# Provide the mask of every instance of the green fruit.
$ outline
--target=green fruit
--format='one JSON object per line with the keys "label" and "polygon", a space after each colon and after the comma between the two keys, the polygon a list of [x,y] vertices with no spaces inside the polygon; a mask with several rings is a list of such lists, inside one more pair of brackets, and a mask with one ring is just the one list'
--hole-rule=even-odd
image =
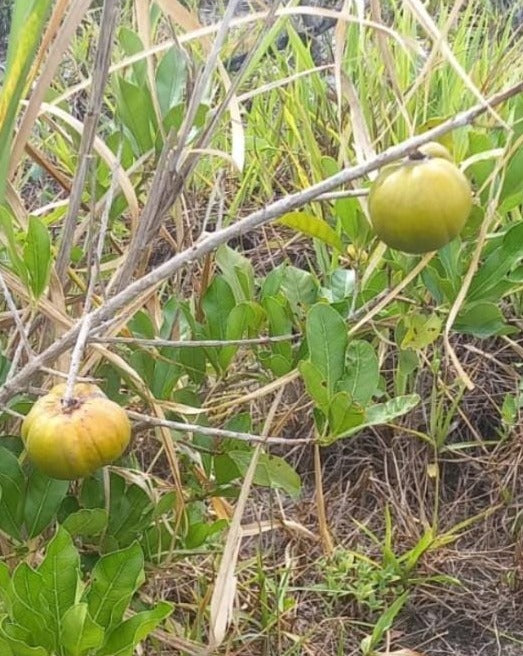
{"label": "green fruit", "polygon": [[390,247],[408,253],[419,254],[436,250],[447,244],[461,232],[470,213],[472,205],[472,191],[468,180],[452,161],[451,157],[445,147],[438,143],[429,143],[422,147],[407,159],[385,167],[371,186],[368,207],[372,224],[378,237]]}

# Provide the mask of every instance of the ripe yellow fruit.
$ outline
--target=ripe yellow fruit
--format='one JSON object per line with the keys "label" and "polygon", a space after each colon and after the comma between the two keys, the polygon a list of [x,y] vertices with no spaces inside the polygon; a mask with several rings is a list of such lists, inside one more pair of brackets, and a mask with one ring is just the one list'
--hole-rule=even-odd
{"label": "ripe yellow fruit", "polygon": [[62,403],[66,389],[66,383],[57,385],[35,403],[23,421],[21,434],[29,457],[36,467],[49,476],[60,479],[73,479],[86,477],[104,465],[111,463],[123,453],[129,443],[131,434],[131,425],[126,413],[120,406],[112,401],[95,385],[83,383],[75,384],[72,403],[68,408]]}
{"label": "ripe yellow fruit", "polygon": [[377,235],[390,247],[408,253],[419,254],[439,249],[456,237],[463,228],[472,208],[472,193],[469,181],[453,162],[449,151],[439,143],[431,142],[423,146],[405,160],[386,166],[373,183],[369,195],[369,210],[370,218]]}

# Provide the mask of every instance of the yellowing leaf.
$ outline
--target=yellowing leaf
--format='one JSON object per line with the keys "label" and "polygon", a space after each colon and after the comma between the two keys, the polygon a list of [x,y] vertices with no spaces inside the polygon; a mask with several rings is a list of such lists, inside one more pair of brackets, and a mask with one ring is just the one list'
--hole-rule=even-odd
{"label": "yellowing leaf", "polygon": [[341,239],[331,226],[323,220],[316,217],[306,212],[289,212],[279,219],[279,223],[284,225],[309,236],[317,239],[341,252],[343,249]]}

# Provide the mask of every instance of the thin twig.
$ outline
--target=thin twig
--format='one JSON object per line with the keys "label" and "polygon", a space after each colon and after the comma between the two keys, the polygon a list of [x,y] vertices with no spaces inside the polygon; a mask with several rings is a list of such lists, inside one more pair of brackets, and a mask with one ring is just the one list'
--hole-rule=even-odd
{"label": "thin twig", "polygon": [[93,343],[128,344],[139,346],[186,348],[211,347],[242,346],[257,345],[261,345],[294,340],[299,338],[301,334],[297,334],[281,335],[266,337],[240,339],[222,340],[178,340],[154,339],[119,337],[107,337],[89,336],[88,341]]}
{"label": "thin twig", "polygon": [[269,444],[293,446],[300,444],[310,443],[314,440],[310,438],[287,438],[271,436],[266,437],[254,434],[210,427],[156,418],[132,411],[127,412],[130,417],[145,424],[152,426],[163,426],[185,432],[193,432],[215,437],[229,438],[247,442]]}
{"label": "thin twig", "polygon": [[[362,177],[375,170],[410,153],[422,145],[471,122],[486,111],[485,104],[478,104],[424,133],[413,137],[388,149],[373,159],[353,167],[348,168],[318,183],[296,193],[278,200],[211,235],[179,253],[148,273],[108,300],[103,306],[92,312],[92,330],[111,319],[132,300],[145,291],[149,291],[173,275],[187,264],[200,258],[231,239],[244,234],[290,211],[306,204],[321,194],[326,193],[343,184]],[[50,363],[74,344],[78,336],[80,328],[78,323],[69,329],[67,333],[22,368],[9,384],[0,388],[0,404],[6,402],[13,394],[14,386],[21,387],[44,365]],[[488,100],[491,106],[497,105],[523,91],[523,81],[493,96]]]}
{"label": "thin twig", "polygon": [[20,318],[18,309],[14,300],[1,272],[0,270],[0,288],[1,288],[5,298],[7,306],[11,314],[17,330],[20,335],[21,342],[25,349],[29,358],[33,358],[33,352],[27,339],[26,330]]}
{"label": "thin twig", "polygon": [[103,100],[103,95],[110,63],[110,56],[119,8],[119,0],[105,0],[102,14],[100,31],[93,76],[93,84],[84,123],[78,158],[78,163],[72,186],[67,216],[64,221],[59,250],[56,262],[56,272],[60,281],[64,282],[67,268],[69,264],[75,228],[82,200],[82,196],[89,163],[88,156],[92,150]]}
{"label": "thin twig", "polygon": [[[96,285],[100,272],[100,265],[103,254],[105,239],[109,225],[109,218],[117,183],[116,169],[120,164],[122,146],[120,145],[115,165],[112,171],[111,182],[106,198],[104,210],[102,214],[96,249],[89,264],[89,281],[85,296],[82,323],[71,358],[71,362],[67,379],[65,396],[62,401],[66,408],[74,402],[74,388],[80,367],[82,357],[89,334],[92,321],[91,309]],[[94,222],[94,212],[92,218]]]}
{"label": "thin twig", "polygon": [[342,199],[347,198],[360,197],[364,197],[369,195],[369,188],[358,188],[356,189],[339,191],[322,194],[316,197],[313,201],[328,201]]}

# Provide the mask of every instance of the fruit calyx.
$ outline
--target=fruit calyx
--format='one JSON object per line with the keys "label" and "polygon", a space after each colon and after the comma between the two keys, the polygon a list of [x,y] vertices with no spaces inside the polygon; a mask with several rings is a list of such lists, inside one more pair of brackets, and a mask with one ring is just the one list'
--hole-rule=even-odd
{"label": "fruit calyx", "polygon": [[70,414],[81,407],[82,403],[81,399],[77,397],[72,397],[68,398],[63,396],[60,400],[62,410],[64,414]]}

